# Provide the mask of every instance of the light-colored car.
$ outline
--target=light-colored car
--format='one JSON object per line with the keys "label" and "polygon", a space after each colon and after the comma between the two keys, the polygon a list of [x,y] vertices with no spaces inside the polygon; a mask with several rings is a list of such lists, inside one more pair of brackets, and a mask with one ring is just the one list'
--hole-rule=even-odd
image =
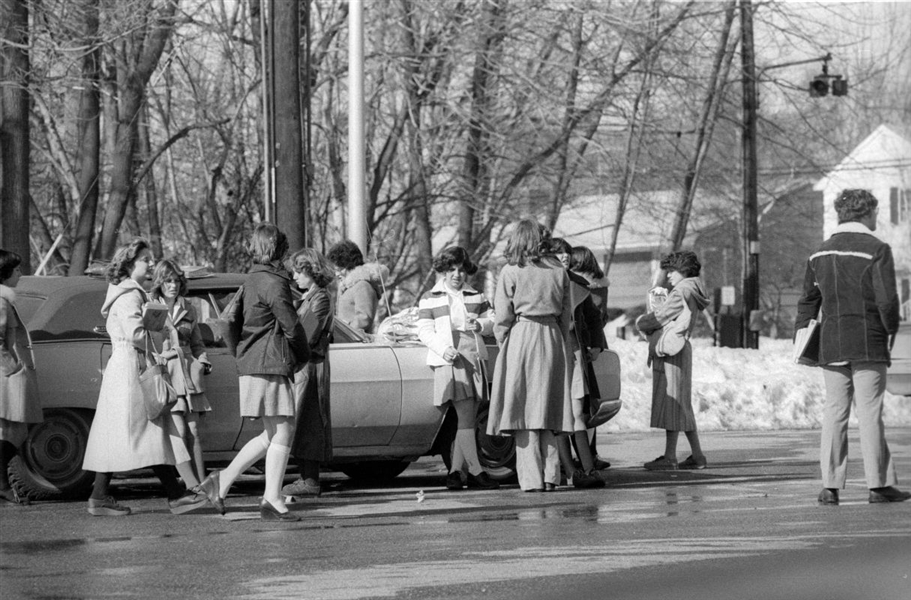
{"label": "light-colored car", "polygon": [[892,394],[911,397],[911,322],[904,322],[900,324],[891,354],[891,364],[887,371],[886,388]]}
{"label": "light-colored car", "polygon": [[[18,308],[32,335],[45,421],[30,428],[29,437],[11,468],[11,479],[20,491],[34,498],[86,495],[93,476],[82,470],[82,459],[101,384],[102,371],[112,351],[100,311],[108,284],[102,278],[84,277],[23,277],[16,289]],[[416,342],[393,343],[374,340],[336,320],[330,352],[334,459],[330,466],[355,479],[392,479],[419,457],[440,454],[448,465],[457,422],[454,410],[433,406],[433,375],[426,363],[426,347]],[[218,333],[217,319],[246,276],[237,274],[218,274],[189,281],[188,299],[195,305],[212,371],[206,379],[206,393],[213,410],[205,417],[201,434],[207,464],[227,463],[246,441],[262,432],[260,420],[240,419],[236,365]],[[514,476],[515,454],[513,438],[486,435],[487,405],[480,406],[477,428],[479,458],[493,478],[504,479]],[[600,362],[612,371],[602,375],[610,382],[605,399],[619,399],[620,385],[619,361],[615,354]]]}

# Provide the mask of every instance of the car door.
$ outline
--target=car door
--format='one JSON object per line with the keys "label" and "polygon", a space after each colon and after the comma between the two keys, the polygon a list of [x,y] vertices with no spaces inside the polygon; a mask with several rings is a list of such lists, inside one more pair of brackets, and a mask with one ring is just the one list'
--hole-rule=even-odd
{"label": "car door", "polygon": [[333,429],[333,443],[336,448],[388,445],[400,423],[402,406],[402,383],[397,361],[390,347],[370,344],[350,343],[340,343],[330,345],[331,385],[330,397]]}
{"label": "car door", "polygon": [[220,333],[218,323],[219,312],[236,290],[191,289],[186,298],[195,308],[207,357],[212,366],[212,372],[204,377],[205,393],[212,410],[207,412],[201,423],[201,436],[206,453],[226,453],[240,448],[239,439],[243,425],[239,412],[239,399],[238,378],[235,358],[228,350]]}

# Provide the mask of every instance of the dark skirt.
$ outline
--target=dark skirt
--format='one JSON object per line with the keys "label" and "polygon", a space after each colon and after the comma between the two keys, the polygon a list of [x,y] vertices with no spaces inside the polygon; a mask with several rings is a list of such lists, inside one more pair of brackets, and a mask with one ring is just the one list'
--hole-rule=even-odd
{"label": "dark skirt", "polygon": [[330,461],[333,455],[331,415],[330,408],[330,371],[328,359],[317,362],[308,362],[305,367],[295,374],[294,393],[297,404],[297,420],[295,433],[291,448],[292,455],[299,460],[317,461],[325,463]]}

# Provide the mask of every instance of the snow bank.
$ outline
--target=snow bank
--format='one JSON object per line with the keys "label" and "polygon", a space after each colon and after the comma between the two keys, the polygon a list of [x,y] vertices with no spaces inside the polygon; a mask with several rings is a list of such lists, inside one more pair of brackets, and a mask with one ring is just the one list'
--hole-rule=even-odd
{"label": "snow bank", "polygon": [[[707,431],[732,430],[806,429],[820,427],[825,390],[821,369],[796,365],[790,361],[791,341],[761,338],[759,350],[752,350],[712,347],[710,340],[694,339],[693,400],[699,429]],[[614,419],[601,428],[606,431],[649,431],[652,376],[650,367],[646,366],[647,344],[643,341],[609,339],[610,347],[619,354],[622,368],[622,390],[623,408]],[[884,421],[887,426],[911,426],[911,400],[887,393],[884,402]],[[850,427],[857,427],[856,416],[852,412]]]}

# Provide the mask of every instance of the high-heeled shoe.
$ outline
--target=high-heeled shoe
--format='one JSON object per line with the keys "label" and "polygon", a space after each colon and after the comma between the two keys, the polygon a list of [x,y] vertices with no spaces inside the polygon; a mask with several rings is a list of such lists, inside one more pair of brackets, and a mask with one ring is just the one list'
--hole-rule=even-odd
{"label": "high-heeled shoe", "polygon": [[211,503],[221,515],[225,515],[226,511],[224,499],[219,496],[220,488],[220,471],[212,471],[197,487],[197,489],[205,494]]}
{"label": "high-heeled shoe", "polygon": [[260,515],[262,520],[291,522],[300,521],[300,517],[288,511],[283,513],[278,511],[270,502],[265,499],[262,499],[260,505]]}

